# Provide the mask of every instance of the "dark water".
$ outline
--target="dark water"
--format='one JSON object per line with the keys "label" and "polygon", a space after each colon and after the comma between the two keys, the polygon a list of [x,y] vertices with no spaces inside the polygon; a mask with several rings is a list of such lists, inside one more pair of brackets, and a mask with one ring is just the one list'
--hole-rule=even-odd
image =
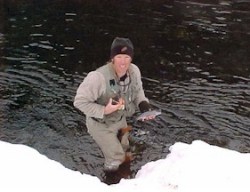
{"label": "dark water", "polygon": [[[194,140],[199,139],[215,145],[243,152],[250,152],[250,15],[250,1],[244,1],[188,1],[122,1],[74,0],[70,1],[62,0],[49,1],[41,0],[0,0],[0,139],[8,142],[25,144],[34,148],[51,159],[58,161],[68,168],[96,176],[108,184],[118,182],[123,174],[127,174],[129,178],[133,178],[140,167],[148,162],[165,157],[171,145],[178,141],[190,143]],[[133,117],[127,121],[134,127],[131,137],[133,150],[136,152],[135,159],[129,167],[124,168],[126,173],[107,175],[103,172],[103,157],[98,147],[86,131],[85,120],[84,116],[74,108],[72,104],[76,89],[88,72],[105,63],[109,57],[109,51],[112,40],[117,36],[128,36],[133,42],[135,46],[135,55],[134,62],[141,68],[146,95],[151,101],[153,106],[162,110],[163,114],[154,121],[146,123],[137,123]]]}

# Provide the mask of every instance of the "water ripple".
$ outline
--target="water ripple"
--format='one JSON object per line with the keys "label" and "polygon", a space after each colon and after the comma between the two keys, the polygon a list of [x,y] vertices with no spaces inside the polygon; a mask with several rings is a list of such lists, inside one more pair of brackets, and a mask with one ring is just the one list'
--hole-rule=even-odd
{"label": "water ripple", "polygon": [[2,23],[4,34],[0,32],[0,124],[1,128],[0,139],[15,143],[22,143],[33,147],[50,158],[59,161],[68,168],[95,175],[101,179],[108,181],[103,170],[103,159],[101,151],[87,132],[85,116],[73,107],[73,101],[77,88],[88,72],[102,64],[108,57],[109,47],[103,46],[110,43],[111,39],[118,34],[123,34],[131,37],[136,46],[136,62],[141,69],[143,75],[142,79],[146,94],[154,107],[162,109],[162,115],[151,121],[144,123],[136,121],[134,116],[128,119],[133,128],[131,135],[131,145],[136,154],[136,158],[131,167],[131,176],[136,173],[141,166],[150,161],[165,157],[168,152],[169,146],[178,141],[189,143],[196,139],[204,140],[209,143],[243,152],[249,152],[250,146],[250,100],[249,47],[249,26],[250,5],[248,1],[223,1],[217,2],[209,1],[205,3],[196,1],[172,1],[161,3],[146,1],[142,4],[135,1],[130,5],[111,3],[107,4],[93,1],[87,5],[80,1],[68,3],[60,0],[60,10],[56,1],[51,2],[48,7],[44,0],[37,3],[20,1],[8,2],[3,9],[5,16]]}

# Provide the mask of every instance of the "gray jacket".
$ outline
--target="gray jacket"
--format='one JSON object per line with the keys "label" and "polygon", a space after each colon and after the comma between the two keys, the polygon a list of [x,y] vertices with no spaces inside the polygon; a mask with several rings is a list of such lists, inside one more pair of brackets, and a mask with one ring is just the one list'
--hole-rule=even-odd
{"label": "gray jacket", "polygon": [[[96,70],[89,73],[88,74],[78,88],[74,101],[74,106],[84,113],[87,117],[91,117],[100,121],[107,122],[112,121],[117,121],[123,117],[132,116],[138,108],[139,104],[143,101],[149,101],[145,96],[144,91],[142,86],[141,75],[139,68],[135,64],[130,64],[128,71],[128,76],[129,80],[127,80],[127,89],[124,93],[122,90],[122,86],[119,84],[119,80],[114,71],[111,63],[107,63],[107,64],[101,67]],[[108,115],[104,115],[104,109],[108,102],[110,98],[118,97],[122,97],[125,101],[125,109],[116,111]]]}

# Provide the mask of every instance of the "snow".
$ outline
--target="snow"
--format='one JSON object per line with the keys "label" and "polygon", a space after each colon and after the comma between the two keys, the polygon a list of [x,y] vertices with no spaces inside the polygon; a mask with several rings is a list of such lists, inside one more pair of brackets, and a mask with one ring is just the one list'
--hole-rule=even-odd
{"label": "snow", "polygon": [[250,186],[249,182],[250,174],[250,153],[243,153],[211,145],[197,139],[190,144],[178,142],[170,147],[170,152],[165,159],[160,159],[156,161],[147,163],[141,168],[133,179],[122,179],[118,184],[108,185],[102,182],[96,177],[68,169],[58,162],[49,159],[31,147],[19,144],[11,144],[6,142],[0,141],[0,151],[1,155],[0,160],[0,191],[16,191],[20,192],[54,190],[59,191],[83,191],[87,189],[99,191],[119,192],[136,191],[171,191],[178,192],[223,191],[229,192],[234,191],[240,192],[245,191],[250,192]]}

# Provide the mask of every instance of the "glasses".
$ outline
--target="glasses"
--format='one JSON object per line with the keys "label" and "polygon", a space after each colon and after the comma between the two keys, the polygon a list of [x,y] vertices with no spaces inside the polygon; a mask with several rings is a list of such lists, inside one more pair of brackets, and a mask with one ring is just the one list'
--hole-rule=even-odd
{"label": "glasses", "polygon": [[129,75],[125,75],[127,76],[121,80],[121,77],[120,80],[116,83],[120,86],[120,90],[122,93],[126,93],[128,89],[130,84],[131,84],[131,79]]}

